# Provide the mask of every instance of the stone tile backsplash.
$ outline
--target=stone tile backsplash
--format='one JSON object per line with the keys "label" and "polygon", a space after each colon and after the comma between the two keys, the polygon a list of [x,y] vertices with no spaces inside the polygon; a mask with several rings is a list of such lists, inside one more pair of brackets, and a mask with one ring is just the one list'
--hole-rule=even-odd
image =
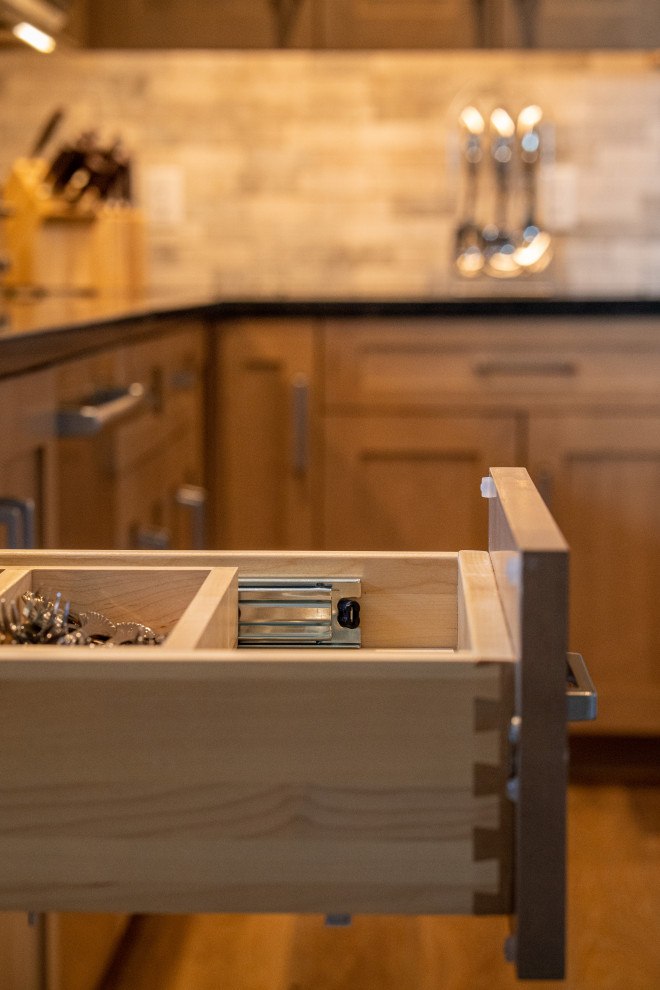
{"label": "stone tile backsplash", "polygon": [[[147,217],[149,278],[154,287],[200,288],[227,296],[362,297],[408,298],[503,293],[609,296],[656,296],[660,294],[660,70],[653,53],[443,52],[70,52],[44,57],[11,50],[0,57],[0,182],[9,172],[13,159],[27,153],[47,115],[61,105],[67,116],[48,152],[85,129],[96,128],[105,141],[119,135],[134,155],[137,198]],[[511,280],[462,280],[452,272],[452,243],[459,210],[458,112],[470,101],[489,109],[499,103],[515,112],[528,103],[539,103],[552,124],[555,151],[543,161],[541,209],[543,224],[553,232],[556,249],[552,265],[541,275]]]}

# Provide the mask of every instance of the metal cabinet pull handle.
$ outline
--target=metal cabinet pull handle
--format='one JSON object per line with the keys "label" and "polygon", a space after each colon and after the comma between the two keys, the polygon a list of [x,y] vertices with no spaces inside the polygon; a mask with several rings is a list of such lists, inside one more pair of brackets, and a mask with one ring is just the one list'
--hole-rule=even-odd
{"label": "metal cabinet pull handle", "polygon": [[0,523],[6,527],[7,543],[7,549],[32,549],[36,548],[35,527],[35,504],[33,499],[25,499],[5,497],[0,499]]}
{"label": "metal cabinet pull handle", "polygon": [[295,376],[292,385],[292,465],[294,473],[301,475],[306,474],[308,468],[309,448],[309,379],[302,373]]}
{"label": "metal cabinet pull handle", "polygon": [[59,437],[77,437],[94,435],[135,413],[146,403],[147,391],[141,383],[134,383],[125,388],[98,392],[87,402],[75,407],[63,407],[56,413],[56,432]]}
{"label": "metal cabinet pull handle", "polygon": [[134,549],[143,550],[169,550],[171,547],[171,539],[169,531],[165,528],[146,526],[134,528],[132,539],[132,544]]}
{"label": "metal cabinet pull handle", "polygon": [[196,369],[189,368],[181,368],[172,372],[169,381],[169,385],[173,390],[182,391],[192,390],[199,384],[200,376]]}
{"label": "metal cabinet pull handle", "polygon": [[192,524],[192,545],[189,549],[198,550],[206,550],[206,516],[207,494],[206,490],[200,486],[190,485],[182,485],[175,493],[175,502],[190,511]]}
{"label": "metal cabinet pull handle", "polygon": [[579,373],[575,363],[560,361],[502,361],[494,360],[477,363],[474,367],[474,373],[480,378],[492,378],[501,376],[516,377],[534,376],[568,378],[574,377]]}
{"label": "metal cabinet pull handle", "polygon": [[572,652],[567,654],[567,688],[566,692],[567,710],[567,722],[595,720],[597,715],[597,693],[581,654]]}

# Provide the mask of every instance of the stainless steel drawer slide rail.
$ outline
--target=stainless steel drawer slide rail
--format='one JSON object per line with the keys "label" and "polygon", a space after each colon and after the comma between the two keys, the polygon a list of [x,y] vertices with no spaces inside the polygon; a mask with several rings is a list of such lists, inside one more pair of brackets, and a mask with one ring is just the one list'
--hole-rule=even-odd
{"label": "stainless steel drawer slide rail", "polygon": [[238,646],[359,647],[361,643],[360,624],[361,579],[304,579],[250,578],[240,577],[239,582],[239,607]]}

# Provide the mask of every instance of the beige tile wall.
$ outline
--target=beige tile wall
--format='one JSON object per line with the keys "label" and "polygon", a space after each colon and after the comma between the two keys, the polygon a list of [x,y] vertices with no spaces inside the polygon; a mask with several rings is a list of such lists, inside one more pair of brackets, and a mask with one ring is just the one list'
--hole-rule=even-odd
{"label": "beige tile wall", "polygon": [[[54,144],[94,126],[107,141],[120,134],[135,156],[137,193],[148,214],[149,278],[154,285],[208,288],[228,296],[421,297],[499,292],[616,296],[660,295],[660,71],[654,54],[451,52],[179,52],[65,53],[47,57],[7,50],[0,55],[0,177],[6,176],[15,157],[27,153],[43,120],[57,106],[65,106],[67,117]],[[452,274],[451,245],[458,214],[459,178],[455,118],[468,100],[487,110],[499,102],[515,113],[528,102],[540,103],[550,123],[543,173],[543,221],[555,234],[556,255],[548,272],[525,280],[462,282]],[[484,189],[480,210],[485,221],[493,207]]]}

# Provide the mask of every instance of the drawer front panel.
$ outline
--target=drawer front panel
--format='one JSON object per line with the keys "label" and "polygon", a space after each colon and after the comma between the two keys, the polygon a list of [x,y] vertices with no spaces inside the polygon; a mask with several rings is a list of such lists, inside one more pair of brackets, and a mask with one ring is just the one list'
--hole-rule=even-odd
{"label": "drawer front panel", "polygon": [[326,363],[328,370],[327,402],[332,406],[368,407],[434,407],[462,402],[512,406],[521,404],[587,402],[611,404],[614,400],[657,403],[657,382],[660,377],[660,343],[656,329],[656,339],[626,326],[585,328],[583,321],[568,326],[558,321],[537,321],[512,328],[511,321],[489,320],[487,330],[469,321],[420,321],[408,324],[391,321],[330,324],[326,341]]}

